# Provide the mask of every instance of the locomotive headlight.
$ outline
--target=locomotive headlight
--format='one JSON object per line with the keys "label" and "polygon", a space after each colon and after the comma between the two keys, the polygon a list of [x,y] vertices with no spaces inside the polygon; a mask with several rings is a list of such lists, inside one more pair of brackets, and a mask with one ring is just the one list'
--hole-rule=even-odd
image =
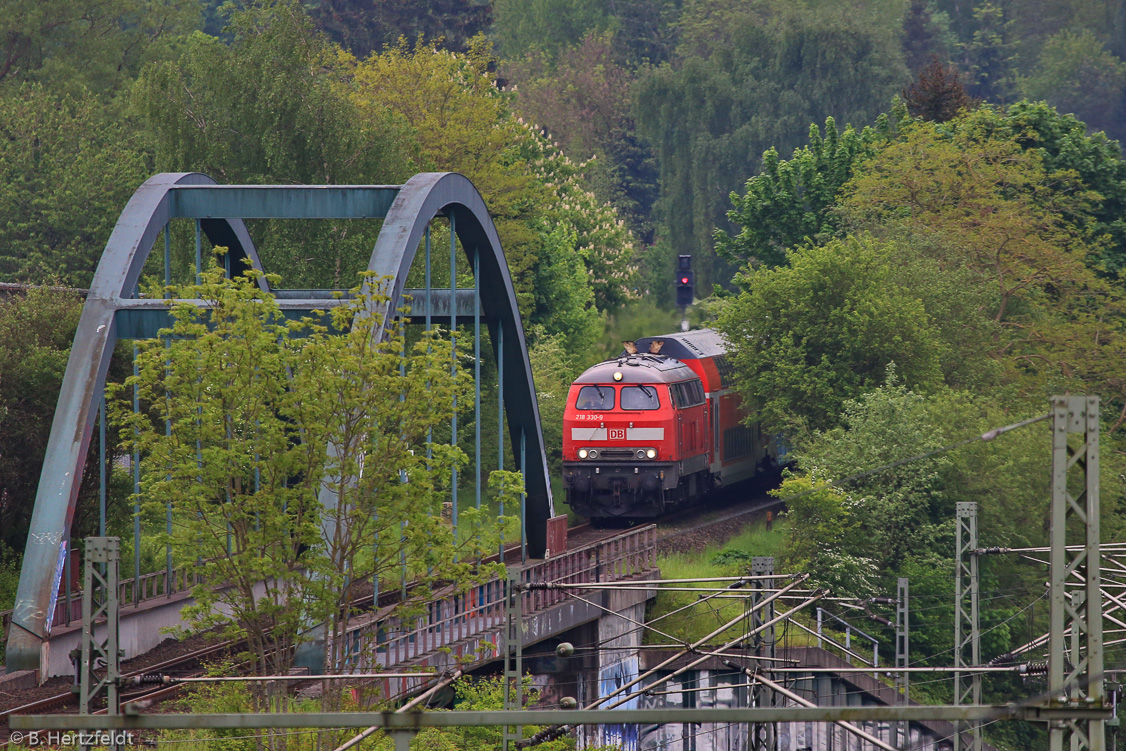
{"label": "locomotive headlight", "polygon": [[613,374],[613,380],[617,382],[617,381],[621,381],[623,377],[622,372],[618,371]]}
{"label": "locomotive headlight", "polygon": [[587,449],[579,449],[578,453],[578,457],[581,459],[585,459],[588,457],[588,453]]}
{"label": "locomotive headlight", "polygon": [[589,458],[593,459],[597,458],[598,454],[597,450],[591,449],[590,449],[588,453]]}
{"label": "locomotive headlight", "polygon": [[657,456],[657,451],[654,449],[647,449],[646,454],[647,458],[651,459],[655,459]]}

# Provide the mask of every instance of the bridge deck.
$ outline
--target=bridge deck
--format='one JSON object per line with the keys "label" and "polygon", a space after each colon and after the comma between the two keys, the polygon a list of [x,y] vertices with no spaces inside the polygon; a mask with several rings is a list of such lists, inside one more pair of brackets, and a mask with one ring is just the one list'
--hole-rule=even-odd
{"label": "bridge deck", "polygon": [[[451,588],[429,603],[423,615],[406,621],[390,616],[390,607],[355,618],[349,629],[349,641],[357,646],[370,642],[369,635],[376,631],[375,655],[356,654],[357,668],[398,670],[413,667],[429,667],[440,670],[463,664],[482,664],[503,653],[506,618],[503,581],[496,579],[461,594]],[[609,537],[544,560],[534,560],[513,568],[522,583],[605,583],[652,578],[656,571],[656,525],[647,525]],[[616,592],[609,589],[583,590],[581,600],[559,590],[534,590],[521,593],[525,645],[534,644],[596,619],[608,611],[617,612],[656,595],[655,587],[651,592]],[[403,678],[383,681],[385,696],[411,692],[423,683],[418,679]]]}
{"label": "bridge deck", "polygon": [[[355,665],[367,669],[376,666],[435,665],[439,655],[446,659],[445,647],[458,657],[470,654],[486,641],[499,649],[504,645],[499,635],[505,620],[503,582],[496,578],[461,594],[451,588],[437,594],[422,616],[405,620],[393,616],[393,605],[355,617],[348,633],[356,655]],[[656,568],[656,526],[646,525],[581,546],[544,560],[531,560],[509,568],[518,571],[521,582],[590,583],[635,578]],[[121,641],[127,659],[151,649],[163,638],[162,629],[185,625],[179,615],[181,608],[192,603],[191,588],[197,583],[192,567],[148,574],[119,582]],[[47,676],[69,674],[71,667],[67,654],[79,643],[81,632],[81,591],[61,594],[43,664]],[[571,599],[561,591],[533,591],[522,594],[523,611],[533,630],[538,629],[545,613]],[[373,632],[378,641],[374,661],[361,654],[361,647]],[[10,611],[1,614],[5,631],[10,627]],[[595,594],[583,593],[588,599]]]}

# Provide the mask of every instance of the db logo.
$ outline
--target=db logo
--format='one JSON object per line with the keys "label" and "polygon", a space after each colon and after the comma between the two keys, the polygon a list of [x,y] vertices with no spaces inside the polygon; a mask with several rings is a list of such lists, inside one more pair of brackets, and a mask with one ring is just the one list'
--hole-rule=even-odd
{"label": "db logo", "polygon": [[626,436],[626,429],[612,429],[608,429],[608,438],[611,440],[625,440]]}

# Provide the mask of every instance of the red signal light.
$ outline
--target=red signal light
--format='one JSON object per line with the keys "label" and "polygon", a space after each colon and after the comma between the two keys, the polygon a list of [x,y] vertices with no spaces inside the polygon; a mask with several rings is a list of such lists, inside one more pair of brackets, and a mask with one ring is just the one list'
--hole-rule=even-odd
{"label": "red signal light", "polygon": [[681,279],[681,283],[683,284],[687,284],[689,281],[688,277],[682,277]]}

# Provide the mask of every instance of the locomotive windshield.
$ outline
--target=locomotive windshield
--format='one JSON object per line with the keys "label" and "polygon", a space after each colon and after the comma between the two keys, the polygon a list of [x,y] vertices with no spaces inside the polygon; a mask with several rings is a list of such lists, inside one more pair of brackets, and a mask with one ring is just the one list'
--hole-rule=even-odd
{"label": "locomotive windshield", "polygon": [[615,402],[615,389],[609,386],[604,387],[596,386],[585,386],[581,388],[576,402],[576,410],[613,410]]}
{"label": "locomotive windshield", "polygon": [[621,399],[621,409],[626,410],[654,410],[660,407],[656,389],[648,386],[628,386],[622,388]]}

